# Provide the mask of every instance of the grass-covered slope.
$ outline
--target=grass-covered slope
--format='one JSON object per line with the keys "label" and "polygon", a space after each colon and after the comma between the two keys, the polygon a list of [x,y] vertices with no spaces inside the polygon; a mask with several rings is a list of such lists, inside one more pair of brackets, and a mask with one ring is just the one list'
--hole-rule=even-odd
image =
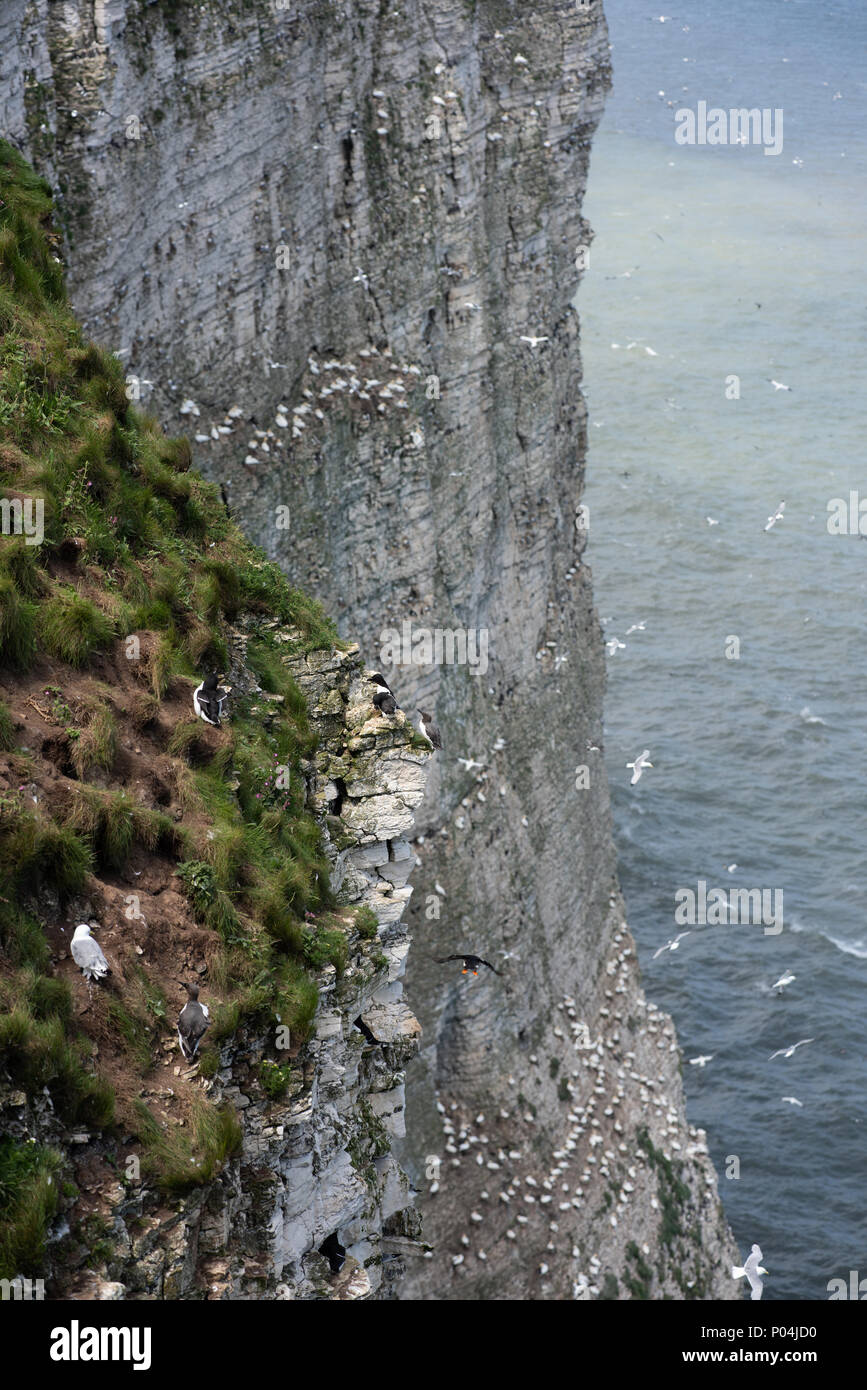
{"label": "grass-covered slope", "polygon": [[[289,1027],[294,1049],[305,1039],[317,1003],[312,968],[346,953],[340,916],[333,916],[319,829],[305,808],[299,761],[315,750],[303,700],[280,656],[335,643],[335,633],[315,603],[292,589],[231,522],[216,490],[190,469],[189,445],[165,438],[156,423],[131,405],[119,361],[84,339],[66,301],[48,190],[11,147],[0,142],[0,497],[44,513],[44,537],[0,534],[0,1074],[34,1098],[47,1086],[56,1113],[68,1125],[104,1130],[106,1147],[132,1133],[144,1167],[166,1191],[209,1178],[239,1143],[235,1116],[210,1105],[165,1056],[188,979],[198,979],[215,1018],[200,1064],[204,1076],[216,1073],[219,1045],[244,1022]],[[57,1155],[47,1148],[22,1161],[0,1149],[0,1276],[38,1271],[40,1241],[56,1200]],[[256,679],[232,695],[230,721],[217,731],[194,719],[190,693],[206,669],[230,670],[232,625],[253,629],[245,661]],[[113,975],[90,993],[68,954],[72,928],[87,917],[96,920]],[[269,1095],[285,1086],[287,1053],[278,1053],[262,1079]],[[9,506],[4,528],[15,530],[15,509]]]}

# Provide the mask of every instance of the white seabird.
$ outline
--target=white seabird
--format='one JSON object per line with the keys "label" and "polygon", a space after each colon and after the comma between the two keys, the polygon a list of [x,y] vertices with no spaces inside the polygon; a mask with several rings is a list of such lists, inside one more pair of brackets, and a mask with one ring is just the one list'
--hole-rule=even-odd
{"label": "white seabird", "polygon": [[782,1102],[790,1103],[799,1108],[803,1108],[803,1103],[797,1098],[793,1096],[784,1096],[780,1098]]}
{"label": "white seabird", "polygon": [[619,649],[625,649],[626,644],[620,641],[617,637],[614,637],[605,643],[609,653],[614,654]]}
{"label": "white seabird", "polygon": [[626,764],[627,769],[632,769],[633,773],[631,780],[631,785],[635,785],[640,779],[645,768],[653,768],[653,764],[649,760],[651,750],[645,749],[634,762]]}
{"label": "white seabird", "polygon": [[793,973],[786,971],[780,977],[771,987],[781,993],[785,988],[797,978]]}
{"label": "white seabird", "polygon": [[549,337],[545,336],[521,335],[520,341],[527,343],[531,349],[535,349],[538,345],[549,341]]}
{"label": "white seabird", "polygon": [[681,940],[691,933],[691,931],[686,931],[678,934],[675,938],[671,939],[655,951],[652,958],[655,959],[661,954],[667,950],[672,951],[679,949],[679,944]]}
{"label": "white seabird", "polygon": [[779,382],[773,379],[767,379],[769,383],[777,390],[791,391],[792,389],[789,385]]}
{"label": "white seabird", "polygon": [[689,1059],[690,1065],[695,1065],[703,1068],[708,1062],[714,1058],[715,1054],[711,1054],[707,1055],[700,1055],[694,1058]]}
{"label": "white seabird", "polygon": [[785,500],[782,500],[774,514],[768,517],[767,523],[763,529],[768,532],[779,520],[783,519],[784,510],[786,505]]}
{"label": "white seabird", "polygon": [[753,1244],[750,1254],[743,1267],[732,1266],[732,1277],[736,1279],[747,1278],[751,1287],[751,1300],[761,1300],[763,1290],[763,1284],[761,1276],[769,1273],[761,1264],[762,1252],[758,1244]]}
{"label": "white seabird", "polygon": [[775,1051],[768,1059],[772,1060],[779,1056],[789,1059],[800,1046],[808,1044],[815,1040],[814,1038],[809,1038],[800,1041],[786,1048]]}
{"label": "white seabird", "polygon": [[71,956],[89,982],[98,981],[111,972],[105,956],[100,946],[91,936],[91,927],[87,924],[80,924],[76,927],[71,944]]}

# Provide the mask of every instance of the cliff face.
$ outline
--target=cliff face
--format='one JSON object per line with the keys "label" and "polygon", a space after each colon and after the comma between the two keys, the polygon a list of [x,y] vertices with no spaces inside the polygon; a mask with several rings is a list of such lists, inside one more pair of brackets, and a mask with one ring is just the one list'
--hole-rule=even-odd
{"label": "cliff face", "polygon": [[[0,22],[4,126],[62,192],[72,297],[91,333],[117,351],[164,423],[192,431],[197,464],[225,487],[234,516],[295,581],[316,592],[373,666],[385,670],[405,708],[435,708],[446,748],[434,761],[420,818],[406,992],[423,1026],[423,1059],[410,1071],[405,1165],[430,1197],[422,1202],[432,1258],[409,1257],[400,1297],[655,1296],[731,1296],[728,1239],[702,1137],[687,1131],[672,1025],[645,1008],[619,894],[600,739],[604,657],[583,551],[586,531],[579,514],[586,436],[574,298],[589,230],[580,216],[591,142],[609,79],[607,35],[600,5],[443,0],[387,12],[377,3],[180,5],[30,1],[5,6]],[[418,631],[483,632],[488,662],[393,666],[382,635],[407,623]],[[429,957],[474,948],[504,972],[473,979]]]}
{"label": "cliff face", "polygon": [[[405,1252],[421,1250],[409,1183],[392,1152],[405,1130],[405,1067],[418,1048],[419,1025],[401,996],[408,941],[401,919],[411,855],[406,838],[423,791],[426,753],[414,748],[412,732],[372,718],[357,648],[289,657],[285,662],[304,692],[320,746],[305,767],[307,802],[322,821],[333,886],[343,906],[370,908],[380,927],[350,948],[350,961],[339,976],[331,963],[318,974],[319,1003],[312,1033],[296,1062],[286,1096],[269,1100],[261,1086],[262,1062],[272,1054],[274,1025],[246,1026],[219,1044],[219,1066],[210,1081],[185,1064],[174,1039],[165,1036],[163,1061],[137,1090],[154,1117],[173,1125],[189,1123],[173,1111],[189,1089],[238,1114],[242,1137],[240,1151],[213,1181],[177,1196],[135,1176],[136,1143],[129,1135],[120,1146],[83,1125],[65,1126],[48,1097],[0,1082],[0,1135],[54,1149],[66,1157],[63,1211],[50,1233],[43,1273],[50,1298],[281,1299],[353,1300],[389,1291],[403,1271]],[[151,894],[162,890],[147,877],[127,875],[151,921],[137,949],[147,969],[155,950]],[[259,689],[242,659],[249,630],[236,633],[233,692]],[[69,905],[73,915],[101,917],[113,945],[112,912],[92,896]],[[335,1277],[319,1247],[335,1234],[346,1254],[345,1264]],[[265,625],[272,640],[290,641],[274,622]]]}

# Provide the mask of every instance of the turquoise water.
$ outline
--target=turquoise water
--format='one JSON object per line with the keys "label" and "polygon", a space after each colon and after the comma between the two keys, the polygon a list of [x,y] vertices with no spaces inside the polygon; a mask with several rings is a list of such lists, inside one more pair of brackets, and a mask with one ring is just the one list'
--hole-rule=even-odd
{"label": "turquoise water", "polygon": [[[635,0],[608,3],[616,86],[594,147],[586,212],[597,234],[578,300],[590,425],[587,494],[595,593],[607,636],[627,644],[609,655],[605,742],[623,884],[650,997],[673,1013],[686,1057],[714,1054],[704,1070],[684,1063],[690,1119],[705,1128],[720,1173],[738,1157],[741,1176],[721,1179],[722,1198],[743,1253],[757,1240],[769,1270],[765,1298],[825,1299],[828,1279],[867,1269],[867,1221],[861,1192],[867,1134],[864,1021],[867,1010],[867,924],[862,903],[867,707],[867,641],[864,636],[867,544],[858,537],[828,534],[827,503],[856,489],[867,500],[864,387],[867,86],[861,76],[867,51],[867,13],[860,3],[815,6],[790,0],[727,4],[677,3],[675,15]],[[675,953],[652,954],[675,933],[675,893],[702,879],[711,888],[766,888],[783,894],[783,930],[776,936],[750,924],[698,926]],[[782,107],[785,147],[776,159],[753,147],[684,147],[674,143],[675,109],[703,100],[711,106]],[[646,747],[654,765],[633,788],[625,765]],[[786,1060],[769,1054],[804,1038],[816,1039]],[[781,996],[768,988],[786,969],[798,977]],[[740,399],[726,399],[726,378],[740,378]],[[784,498],[785,516],[768,532],[763,526]],[[739,639],[739,660],[725,657],[731,637]]]}

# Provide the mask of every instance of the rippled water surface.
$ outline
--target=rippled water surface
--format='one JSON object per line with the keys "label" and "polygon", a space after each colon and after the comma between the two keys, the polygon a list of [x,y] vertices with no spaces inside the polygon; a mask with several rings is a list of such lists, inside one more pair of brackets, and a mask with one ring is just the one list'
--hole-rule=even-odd
{"label": "rippled water surface", "polygon": [[[858,489],[865,500],[865,204],[867,200],[867,7],[854,0],[822,7],[796,0],[678,1],[676,16],[636,0],[608,0],[616,85],[594,148],[586,213],[597,233],[578,301],[590,421],[590,562],[606,637],[626,643],[608,655],[606,747],[622,879],[650,998],[672,1011],[686,1058],[712,1053],[706,1068],[684,1064],[691,1122],[705,1127],[719,1171],[737,1155],[741,1177],[720,1180],[728,1216],[744,1253],[757,1240],[770,1271],[765,1298],[825,1299],[827,1280],[855,1268],[867,1277],[865,1023],[867,1019],[867,919],[863,903],[867,737],[866,543],[858,537],[828,534],[828,501]],[[675,894],[701,880],[710,888],[764,888],[783,895],[783,930],[771,935],[760,925],[699,925],[675,952],[653,953],[676,933]],[[674,143],[675,109],[707,105],[783,108],[785,146],[776,159],[753,147],[687,148]],[[625,764],[647,747],[653,766],[633,788]],[[769,1054],[807,1037],[815,1039],[787,1059]],[[787,969],[797,978],[781,995],[769,987]],[[785,516],[768,532],[762,528],[784,498]],[[740,399],[726,399],[726,378],[740,378]]]}

